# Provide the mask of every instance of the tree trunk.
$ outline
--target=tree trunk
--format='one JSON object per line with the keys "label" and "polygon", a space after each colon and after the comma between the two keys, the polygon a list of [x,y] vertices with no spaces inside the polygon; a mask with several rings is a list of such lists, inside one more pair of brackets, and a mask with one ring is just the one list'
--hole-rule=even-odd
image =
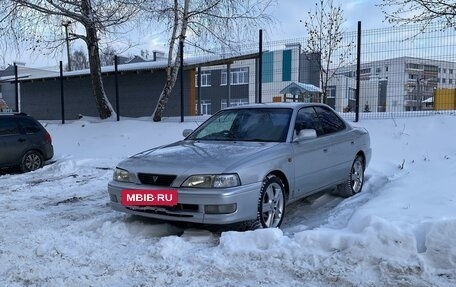
{"label": "tree trunk", "polygon": [[87,33],[87,44],[89,53],[90,74],[93,92],[95,99],[100,118],[103,119],[109,118],[113,114],[113,110],[111,105],[105,93],[101,73],[101,68],[99,52],[98,41],[96,34],[96,30],[94,28],[86,27]]}
{"label": "tree trunk", "polygon": [[[89,21],[85,23],[86,36],[85,40],[88,48],[88,54],[90,69],[90,74],[92,86],[93,93],[100,118],[105,119],[110,117],[113,115],[114,111],[105,93],[101,73],[101,67],[99,51],[97,31],[95,25],[96,23],[92,21]],[[81,5],[82,13],[88,17],[86,18],[93,20],[92,10],[91,5],[89,0],[82,0]]]}
{"label": "tree trunk", "polygon": [[179,49],[177,55],[175,56],[174,63],[172,63],[173,53],[176,39],[178,38],[180,42],[183,42],[185,38],[188,24],[188,16],[189,6],[190,0],[185,0],[184,5],[183,14],[181,20],[181,29],[178,37],[176,37],[179,24],[179,13],[178,8],[179,4],[177,0],[174,0],[174,23],[171,38],[169,45],[168,58],[168,65],[166,69],[167,75],[167,79],[164,87],[161,94],[153,115],[153,121],[157,122],[161,120],[164,111],[169,98],[174,87],[177,79],[177,74],[181,64],[182,65],[184,64],[180,62],[180,55],[184,52]]}
{"label": "tree trunk", "polygon": [[167,79],[165,84],[154,112],[153,119],[154,122],[158,122],[161,121],[162,117],[168,101],[177,79],[177,73],[178,67],[173,66],[166,69],[170,69],[168,73],[167,74]]}

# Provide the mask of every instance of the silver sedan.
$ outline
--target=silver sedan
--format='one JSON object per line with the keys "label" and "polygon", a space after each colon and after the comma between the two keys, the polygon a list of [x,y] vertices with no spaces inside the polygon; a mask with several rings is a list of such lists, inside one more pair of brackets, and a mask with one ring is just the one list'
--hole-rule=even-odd
{"label": "silver sedan", "polygon": [[329,107],[321,104],[290,103],[260,104],[228,108],[218,112],[193,131],[184,130],[184,140],[168,145],[151,149],[131,157],[119,163],[108,186],[112,209],[142,216],[165,220],[213,224],[225,224],[238,223],[249,228],[279,227],[284,219],[287,204],[331,187],[341,196],[350,196],[362,191],[364,180],[364,172],[371,158],[370,138],[367,130],[352,126]]}

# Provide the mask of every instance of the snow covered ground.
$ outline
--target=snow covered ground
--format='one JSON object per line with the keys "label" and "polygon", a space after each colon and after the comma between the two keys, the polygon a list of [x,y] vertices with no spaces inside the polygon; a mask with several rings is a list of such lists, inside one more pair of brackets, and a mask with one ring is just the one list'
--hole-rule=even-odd
{"label": "snow covered ground", "polygon": [[83,119],[68,124],[46,123],[46,127],[53,137],[56,162],[30,174],[0,174],[0,286],[456,286],[456,115],[437,115],[418,118],[367,120],[357,123],[370,131],[374,156],[366,173],[367,180],[362,194],[346,199],[325,195],[299,202],[289,207],[282,229],[259,230],[247,232],[215,232],[194,228],[186,229],[170,224],[130,216],[110,210],[106,188],[116,163],[128,156],[145,149],[181,139],[182,129],[197,127],[197,122],[176,123],[172,122],[154,123],[148,120],[123,120],[119,122],[99,122]]}

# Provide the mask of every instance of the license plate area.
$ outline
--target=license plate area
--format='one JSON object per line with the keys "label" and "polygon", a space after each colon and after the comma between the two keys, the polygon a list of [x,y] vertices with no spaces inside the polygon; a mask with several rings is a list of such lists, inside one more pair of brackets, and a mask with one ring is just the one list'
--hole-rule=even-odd
{"label": "license plate area", "polygon": [[121,204],[124,206],[176,206],[178,202],[178,194],[177,190],[173,189],[162,189],[158,190],[122,190],[121,195]]}

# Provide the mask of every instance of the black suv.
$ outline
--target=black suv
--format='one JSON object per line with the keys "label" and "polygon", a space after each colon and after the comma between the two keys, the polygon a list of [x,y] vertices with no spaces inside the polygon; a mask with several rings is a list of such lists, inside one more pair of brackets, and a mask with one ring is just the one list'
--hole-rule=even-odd
{"label": "black suv", "polygon": [[53,149],[51,136],[39,122],[33,118],[23,113],[14,113],[4,114],[0,113],[0,168],[9,167],[19,167],[22,172],[32,171],[42,167],[46,161],[52,158],[54,153]]}

